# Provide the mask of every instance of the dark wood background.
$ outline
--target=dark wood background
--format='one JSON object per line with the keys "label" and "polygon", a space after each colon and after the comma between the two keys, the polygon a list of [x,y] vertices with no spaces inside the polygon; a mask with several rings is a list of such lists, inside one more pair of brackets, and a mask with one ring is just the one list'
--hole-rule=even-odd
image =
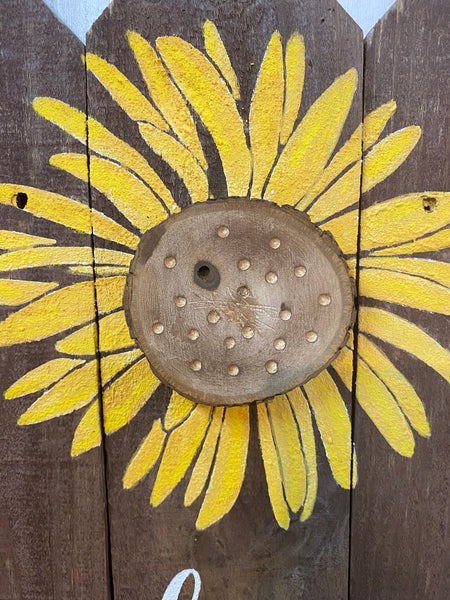
{"label": "dark wood background", "polygon": [[[254,417],[246,477],[236,506],[217,525],[200,533],[194,529],[198,505],[184,509],[182,490],[176,490],[159,508],[150,508],[149,499],[154,475],[130,492],[122,489],[122,474],[134,449],[166,406],[169,394],[162,388],[129,425],[106,440],[106,447],[71,460],[68,449],[79,414],[23,429],[15,424],[28,401],[2,401],[0,436],[0,600],[77,598],[97,600],[103,598],[160,600],[171,578],[182,569],[197,568],[203,581],[200,598],[208,600],[343,599],[443,599],[450,597],[448,509],[449,481],[447,462],[449,451],[447,390],[442,379],[420,362],[390,348],[390,357],[402,367],[425,403],[432,430],[431,440],[419,440],[412,460],[396,456],[361,410],[356,409],[354,435],[359,456],[359,484],[353,493],[337,488],[318,442],[319,491],[314,513],[306,523],[294,522],[286,533],[277,527],[270,508]],[[448,154],[449,9],[447,0],[400,0],[369,35],[364,49],[361,31],[335,0],[203,0],[115,0],[93,26],[87,40],[87,51],[97,53],[120,68],[141,91],[146,91],[124,34],[133,28],[151,42],[160,35],[176,34],[202,48],[201,26],[207,17],[217,24],[240,80],[243,106],[248,107],[266,45],[275,28],[286,38],[296,28],[306,37],[306,72],[301,114],[338,76],[354,65],[361,80],[341,141],[346,140],[369,111],[394,97],[399,107],[386,132],[411,124],[421,125],[424,132],[418,147],[399,171],[362,198],[363,206],[410,191],[449,189]],[[1,180],[43,188],[88,201],[88,186],[47,165],[53,152],[83,151],[83,147],[34,113],[31,103],[39,94],[58,98],[88,112],[142,152],[176,194],[184,195],[183,186],[149,152],[133,125],[90,74],[87,79],[81,60],[83,45],[60,23],[40,0],[0,1],[0,48]],[[2,206],[2,227],[48,236],[70,244],[91,244],[67,230]],[[0,356],[3,389],[42,360],[42,343],[3,350]],[[449,332],[444,317],[399,309],[446,346]],[[92,189],[92,204],[103,211],[102,197]],[[191,599],[193,586],[187,583],[180,598]],[[52,358],[53,346],[47,343],[45,352]]]}

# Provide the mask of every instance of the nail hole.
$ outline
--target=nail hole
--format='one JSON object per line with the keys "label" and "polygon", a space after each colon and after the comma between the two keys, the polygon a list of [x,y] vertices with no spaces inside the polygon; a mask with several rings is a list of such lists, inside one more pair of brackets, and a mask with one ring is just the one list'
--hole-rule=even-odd
{"label": "nail hole", "polygon": [[423,207],[424,211],[429,213],[434,211],[436,207],[437,201],[435,198],[431,197],[426,197],[422,199]]}
{"label": "nail hole", "polygon": [[216,289],[219,285],[220,281],[220,275],[216,267],[210,263],[206,261],[200,261],[195,265],[194,270],[194,279],[195,283],[204,289],[212,290]]}
{"label": "nail hole", "polygon": [[16,196],[16,204],[18,208],[23,209],[24,209],[27,204],[28,200],[28,198],[27,194],[23,192],[19,192]]}

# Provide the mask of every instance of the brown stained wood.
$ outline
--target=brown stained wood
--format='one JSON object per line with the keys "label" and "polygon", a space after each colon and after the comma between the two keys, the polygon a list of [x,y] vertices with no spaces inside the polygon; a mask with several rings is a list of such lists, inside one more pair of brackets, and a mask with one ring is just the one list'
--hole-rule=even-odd
{"label": "brown stained wood", "polygon": [[154,373],[171,387],[193,401],[215,405],[234,405],[263,400],[291,390],[312,378],[334,359],[340,348],[344,345],[354,321],[354,290],[345,261],[335,241],[310,222],[305,215],[291,207],[281,207],[271,202],[253,199],[231,198],[194,204],[143,234],[130,270],[125,295],[125,309],[130,331],[147,357]]}
{"label": "brown stained wood", "polygon": [[[186,568],[196,568],[203,580],[200,598],[222,600],[250,598],[257,600],[300,598],[347,599],[349,495],[337,486],[329,471],[326,457],[317,434],[319,481],[318,499],[312,516],[304,524],[295,519],[288,531],[281,530],[274,519],[268,496],[256,424],[256,411],[251,410],[251,435],[245,480],[236,504],[224,518],[204,531],[196,531],[195,524],[200,502],[185,508],[183,500],[187,477],[161,505],[154,509],[148,504],[157,469],[132,490],[123,490],[122,477],[132,454],[149,431],[154,420],[163,417],[170,395],[168,388],[161,386],[127,426],[107,438],[108,489],[112,542],[112,570],[116,598],[162,597],[171,578]],[[145,96],[147,91],[126,39],[127,30],[135,30],[152,44],[159,36],[177,35],[204,51],[202,25],[207,18],[215,23],[227,49],[241,85],[240,109],[246,120],[256,79],[270,36],[277,29],[285,42],[295,29],[304,36],[306,49],[306,75],[300,117],[336,78],[355,66],[361,78],[362,56],[362,34],[338,3],[333,0],[226,2],[116,0],[95,23],[88,35],[87,50],[115,64]],[[116,135],[138,150],[156,170],[181,206],[190,203],[187,192],[179,177],[151,152],[140,136],[137,124],[132,122],[93,77],[88,72],[88,98],[90,115],[102,122]],[[210,169],[208,173],[211,197],[218,198],[226,196],[225,182],[216,150],[205,129],[198,125],[199,135]],[[359,86],[338,146],[349,137],[362,120],[361,91]],[[92,189],[94,205],[121,222],[126,222],[96,190]],[[193,586],[186,585],[180,598],[191,599]]]}
{"label": "brown stained wood", "polygon": [[[449,598],[450,592],[449,562],[450,548],[448,499],[450,486],[448,459],[450,453],[448,419],[448,384],[424,363],[385,343],[382,349],[412,384],[423,401],[431,429],[431,438],[425,439],[415,434],[416,448],[412,458],[403,458],[392,451],[359,407],[356,411],[355,436],[358,464],[364,466],[359,471],[359,482],[353,494],[351,553],[351,598],[373,600],[392,598],[400,600]],[[450,189],[448,117],[449,109],[449,3],[445,0],[435,0],[425,3],[418,0],[404,0],[398,2],[373,29],[366,40],[365,114],[393,98],[397,101],[397,111],[384,131],[388,134],[408,125],[417,124],[423,129],[420,142],[399,170],[363,197],[363,208],[379,201],[407,193]],[[440,315],[372,301],[372,306],[383,306],[418,325],[447,349],[450,345],[448,318]],[[448,250],[415,256],[448,261]],[[423,220],[428,216],[425,202]]]}
{"label": "brown stained wood", "polygon": [[[21,428],[16,420],[39,395],[10,400],[3,399],[3,391],[28,371],[57,355],[53,339],[48,342],[38,342],[2,348],[0,354],[1,390],[0,461],[0,597],[4,600],[22,600],[75,598],[80,599],[108,599],[106,515],[102,450],[98,448],[78,459],[70,458],[70,447],[74,430],[79,420],[79,413]],[[83,152],[83,147],[35,113],[31,104],[36,96],[53,96],[85,110],[85,76],[81,58],[83,46],[40,0],[13,1],[0,1],[2,26],[0,36],[0,108],[2,119],[0,162],[1,183],[14,183],[66,194],[87,203],[87,185],[77,183],[66,174],[48,166],[51,154],[66,151]],[[90,235],[81,236],[62,226],[34,217],[24,209],[0,205],[0,228],[56,239],[60,245],[80,244],[90,246]],[[69,283],[73,280],[66,268],[23,270],[11,272],[10,277]],[[14,310],[1,307],[1,320]]]}

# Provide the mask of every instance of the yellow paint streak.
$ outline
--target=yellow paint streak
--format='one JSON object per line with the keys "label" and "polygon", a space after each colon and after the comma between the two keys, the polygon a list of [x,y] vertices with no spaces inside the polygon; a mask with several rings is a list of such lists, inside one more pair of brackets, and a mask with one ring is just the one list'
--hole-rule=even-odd
{"label": "yellow paint streak", "polygon": [[151,506],[158,506],[173,490],[183,478],[193,459],[205,436],[210,420],[212,409],[205,405],[197,405],[186,421],[170,433],[154,485],[150,500]]}
{"label": "yellow paint streak", "polygon": [[13,399],[40,391],[49,387],[63,377],[74,368],[84,363],[84,361],[79,359],[59,358],[45,363],[28,372],[8,388],[4,394],[5,399]]}
{"label": "yellow paint streak", "polygon": [[384,269],[424,277],[430,279],[443,286],[450,287],[450,263],[427,259],[413,258],[388,258],[369,256],[360,260],[360,267]]}
{"label": "yellow paint streak", "polygon": [[271,177],[264,197],[277,203],[294,205],[309,189],[319,177],[336,145],[349,111],[357,83],[357,74],[355,69],[351,69],[344,75],[336,79],[334,83],[316,100],[292,135],[285,147],[276,165]]}
{"label": "yellow paint streak", "polygon": [[383,130],[387,122],[395,112],[396,108],[396,104],[394,100],[391,100],[373,111],[366,116],[363,122],[363,135],[362,139],[363,143],[363,150],[365,151],[377,141]]}
{"label": "yellow paint streak", "polygon": [[289,510],[284,497],[282,483],[282,475],[268,417],[266,404],[262,402],[257,404],[258,425],[259,437],[269,496],[274,516],[280,527],[287,530],[290,524],[290,519]]}
{"label": "yellow paint streak", "polygon": [[47,245],[56,244],[55,240],[51,239],[8,230],[0,230],[0,249],[5,250],[12,250],[43,245]]}
{"label": "yellow paint streak", "polygon": [[108,313],[122,306],[124,288],[126,281],[126,277],[122,276],[115,276],[117,277],[97,278],[95,283],[96,291],[97,308],[100,314],[104,313]]}
{"label": "yellow paint streak", "polygon": [[434,234],[419,239],[415,241],[401,244],[372,252],[372,255],[383,256],[400,255],[434,251],[444,249],[450,247],[450,228],[446,228]]}
{"label": "yellow paint streak", "polygon": [[450,294],[448,288],[423,278],[412,275],[372,268],[370,269],[360,269],[360,276],[359,289],[361,295],[383,301],[395,303],[417,309],[449,315],[450,311]]}
{"label": "yellow paint streak", "polygon": [[235,72],[231,64],[228,54],[215,24],[208,20],[206,20],[203,26],[203,31],[205,47],[207,54],[215,64],[230,87],[233,96],[236,100],[240,100],[240,93],[238,80]]}
{"label": "yellow paint streak", "polygon": [[89,131],[89,146],[90,150],[115,161],[139,175],[165,203],[169,209],[174,205],[174,200],[169,191],[160,178],[140,153],[125,142],[111,133],[106,128],[93,118],[89,117],[86,124],[86,115],[74,108],[58,100],[51,98],[36,98],[32,105],[38,114],[57,125],[62,129],[86,145],[86,126]]}
{"label": "yellow paint streak", "polygon": [[303,451],[306,470],[306,494],[305,499],[300,517],[300,521],[305,521],[312,513],[316,500],[318,483],[317,464],[315,440],[310,409],[306,400],[299,387],[288,393],[288,397],[298,424],[301,436],[301,443]]}
{"label": "yellow paint streak", "polygon": [[[119,266],[95,266],[95,271],[96,275],[102,277],[120,275],[127,275],[129,271],[129,267]],[[75,266],[73,267],[69,267],[70,271],[77,274],[92,276],[94,269],[92,266]]]}
{"label": "yellow paint streak", "polygon": [[268,412],[273,434],[275,445],[280,462],[282,476],[286,499],[291,510],[295,513],[299,510],[304,501],[306,489],[306,474],[297,426],[294,419],[290,403],[285,395],[280,395],[271,400],[267,401]]}
{"label": "yellow paint streak", "polygon": [[129,43],[137,61],[148,89],[150,96],[182,143],[189,149],[204,169],[208,168],[198,136],[196,127],[188,107],[180,92],[171,80],[162,62],[150,44],[135,32],[130,31],[127,35]]}
{"label": "yellow paint streak", "polygon": [[221,159],[227,183],[229,196],[241,196],[247,193],[251,170],[251,157],[246,142],[242,121],[237,110],[235,102],[226,85],[213,65],[202,53],[188,43],[177,37],[162,37],[157,40],[157,47],[174,80],[211,134],[216,145]]}
{"label": "yellow paint streak", "polygon": [[253,178],[251,192],[251,197],[261,198],[263,188],[277,155],[280,131],[283,114],[284,92],[284,74],[283,53],[280,34],[275,31],[270,40],[258,76],[251,103],[249,119],[249,125],[250,143],[253,162]]}
{"label": "yellow paint streak", "polygon": [[87,70],[92,72],[93,74],[114,99],[128,115],[132,119],[138,121],[144,121],[153,124],[159,128],[167,131],[168,127],[167,123],[143,95],[116,67],[100,57],[90,53],[86,53],[86,64]]}
{"label": "yellow paint streak", "polygon": [[[361,250],[370,250],[384,246],[389,246],[405,242],[414,241],[423,236],[436,231],[448,225],[450,218],[450,192],[427,192],[425,193],[414,193],[398,197],[370,206],[362,211],[361,220]],[[423,198],[433,198],[437,201],[434,211],[430,212],[424,211]],[[394,253],[398,250],[394,248]]]}
{"label": "yellow paint streak", "polygon": [[308,214],[313,222],[322,221],[358,202],[360,195],[361,164],[359,161],[341,177],[316,201],[308,212]]}
{"label": "yellow paint streak", "polygon": [[75,430],[71,448],[71,456],[74,457],[78,456],[92,449],[101,445],[102,439],[100,423],[100,413],[99,401],[95,400],[86,411]]}
{"label": "yellow paint streak", "polygon": [[339,485],[346,489],[350,489],[351,463],[352,454],[351,439],[351,425],[345,404],[336,385],[327,371],[322,371],[318,376],[306,383],[304,387],[310,404],[314,412],[315,418],[334,478]]}
{"label": "yellow paint streak", "polygon": [[157,462],[163,448],[164,442],[167,434],[162,430],[161,420],[159,419],[154,421],[151,429],[149,433],[143,440],[131,459],[127,467],[123,477],[123,488],[129,489],[135,486],[140,480],[144,478]]}
{"label": "yellow paint streak", "polygon": [[197,404],[173,391],[169,403],[164,419],[164,430],[169,431],[180,424],[187,418]]}
{"label": "yellow paint streak", "polygon": [[355,254],[357,247],[357,238],[359,215],[357,210],[353,210],[345,214],[332,219],[321,226],[322,229],[331,233],[338,244],[341,250],[345,254]]}
{"label": "yellow paint streak", "polygon": [[396,170],[405,161],[416,145],[421,135],[421,129],[417,126],[410,126],[396,132],[385,138],[375,146],[373,148],[364,159],[363,165],[362,188],[362,193],[366,192],[385,179]]}
{"label": "yellow paint streak", "polygon": [[[167,217],[165,210],[153,192],[133,174],[125,168],[106,159],[93,156],[90,160],[89,183],[107,197],[129,221],[141,231],[145,231],[159,223]],[[51,156],[50,164],[65,171],[82,180],[88,181],[87,162],[87,155],[71,153]]]}
{"label": "yellow paint streak", "polygon": [[58,287],[58,283],[5,279],[0,279],[0,305],[7,306],[18,306],[29,302],[51,290]]}
{"label": "yellow paint streak", "polygon": [[412,386],[402,373],[398,370],[382,351],[371,341],[365,335],[360,334],[358,340],[358,353],[384,384],[393,395],[401,409],[413,428],[421,435],[425,437],[430,437],[430,428],[426,416],[423,404]]}
{"label": "yellow paint streak", "polygon": [[355,131],[350,138],[335,155],[330,163],[323,171],[321,175],[296,207],[299,210],[306,210],[318,195],[323,192],[332,181],[337,178],[339,174],[352,164],[361,158],[362,154],[361,148],[362,140],[362,126],[360,125]]}
{"label": "yellow paint streak", "polygon": [[362,306],[359,313],[359,323],[360,331],[373,335],[416,357],[435,370],[450,383],[450,353],[416,325],[401,317],[378,308],[371,308]]}
{"label": "yellow paint streak", "polygon": [[197,529],[204,530],[224,516],[233,506],[239,494],[245,474],[249,437],[249,406],[234,406],[226,408],[215,461],[210,482],[203,501],[196,523]]}
{"label": "yellow paint streak", "polygon": [[286,46],[285,67],[285,92],[284,109],[280,137],[280,143],[285,146],[292,132],[295,122],[297,118],[301,102],[304,81],[305,67],[305,49],[303,36],[296,31],[291,36],[288,41]]}
{"label": "yellow paint streak", "polygon": [[185,506],[190,506],[199,496],[202,492],[206,484],[215,454],[218,440],[221,429],[224,411],[224,407],[217,407],[213,409],[213,417],[200,453],[195,465],[188,485],[186,491],[184,501]]}
{"label": "yellow paint streak", "polygon": [[[104,427],[107,434],[113,433],[130,422],[139,411],[147,402],[160,383],[158,379],[151,370],[147,360],[143,358],[128,369],[107,388],[103,392],[103,409]],[[134,358],[142,354],[140,351],[129,352]]]}
{"label": "yellow paint streak", "polygon": [[78,264],[92,265],[93,261],[93,251],[91,247],[60,247],[52,246],[50,247],[45,247],[29,248],[10,251],[0,255],[0,271],[9,271],[47,266],[53,266],[71,264],[77,265]]}
{"label": "yellow paint streak", "polygon": [[[119,311],[98,319],[99,331],[99,348],[101,352],[111,352],[135,346],[135,342],[130,337],[128,328],[123,311]],[[95,323],[87,325],[59,341],[56,345],[56,349],[60,352],[77,356],[88,355],[94,355],[96,352],[97,327]]]}
{"label": "yellow paint streak", "polygon": [[170,135],[163,132],[148,124],[143,123],[139,127],[141,134],[149,146],[178,174],[185,184],[193,203],[207,200],[209,191],[207,177],[205,172],[191,152],[184,146],[176,140]]}

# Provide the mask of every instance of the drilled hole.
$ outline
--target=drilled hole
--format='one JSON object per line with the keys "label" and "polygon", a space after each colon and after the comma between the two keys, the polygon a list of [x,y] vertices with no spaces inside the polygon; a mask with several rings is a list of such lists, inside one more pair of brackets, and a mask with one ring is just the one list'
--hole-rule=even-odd
{"label": "drilled hole", "polygon": [[16,196],[16,204],[18,208],[23,209],[24,209],[27,204],[28,200],[28,198],[27,194],[23,192],[19,192]]}
{"label": "drilled hole", "polygon": [[196,284],[205,289],[212,290],[216,289],[220,282],[220,276],[218,271],[216,267],[210,263],[206,261],[200,261],[195,265],[194,270],[194,280]]}

